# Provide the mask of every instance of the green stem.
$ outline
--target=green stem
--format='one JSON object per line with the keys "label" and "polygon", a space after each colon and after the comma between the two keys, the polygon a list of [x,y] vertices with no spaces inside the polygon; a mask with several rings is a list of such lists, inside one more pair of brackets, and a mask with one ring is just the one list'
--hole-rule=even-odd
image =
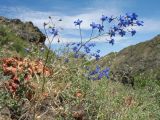
{"label": "green stem", "polygon": [[82,37],[81,28],[79,24],[80,35],[81,41],[81,46],[83,42],[82,40]]}
{"label": "green stem", "polygon": [[45,72],[45,68],[47,64],[49,57],[49,56],[51,49],[51,43],[53,42],[54,38],[54,37],[53,35],[51,42],[50,40],[47,33],[45,26],[44,27],[45,33],[47,38],[49,42],[49,47],[46,55],[45,62],[43,68],[43,79],[42,88],[42,92],[44,92],[45,88],[44,90],[45,86],[46,80],[44,72]]}
{"label": "green stem", "polygon": [[106,34],[107,35],[109,33],[106,32],[101,34],[100,34],[94,37],[91,36],[89,40],[88,40],[83,44],[81,45],[77,51],[77,54],[79,52],[83,45],[84,46],[85,45],[92,40],[97,38]]}

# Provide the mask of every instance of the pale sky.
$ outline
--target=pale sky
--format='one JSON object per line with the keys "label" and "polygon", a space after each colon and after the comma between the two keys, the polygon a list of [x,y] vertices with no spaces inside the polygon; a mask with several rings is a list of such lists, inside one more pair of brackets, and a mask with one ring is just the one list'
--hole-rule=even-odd
{"label": "pale sky", "polygon": [[[56,21],[61,17],[63,21],[60,23],[56,23],[64,29],[64,30],[60,32],[60,40],[64,42],[76,42],[80,41],[79,32],[75,26],[73,22],[78,19],[82,19],[83,21],[81,28],[82,28],[82,35],[85,40],[90,36],[91,29],[89,24],[94,21],[98,22],[103,14],[107,16],[118,16],[134,12],[138,15],[138,19],[144,21],[144,26],[136,29],[138,33],[132,37],[129,34],[122,38],[118,36],[115,39],[116,42],[113,46],[107,43],[104,38],[95,40],[97,44],[97,49],[101,49],[101,55],[104,55],[110,52],[118,51],[130,45],[136,44],[140,42],[148,40],[159,34],[160,34],[160,0],[0,0],[0,16],[4,16],[10,18],[16,18],[20,19],[24,21],[31,21],[43,31],[43,23],[48,21],[48,16],[52,16]],[[57,48],[58,46],[55,40],[53,44],[53,48]]]}

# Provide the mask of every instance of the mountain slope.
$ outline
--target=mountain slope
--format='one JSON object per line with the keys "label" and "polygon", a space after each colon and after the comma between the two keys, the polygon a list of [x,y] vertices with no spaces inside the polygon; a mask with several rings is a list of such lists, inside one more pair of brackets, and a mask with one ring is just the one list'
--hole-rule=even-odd
{"label": "mountain slope", "polygon": [[25,23],[18,19],[9,19],[0,16],[0,47],[1,51],[8,51],[8,50],[13,53],[14,52],[15,52],[19,53],[23,55],[25,52],[24,48],[31,46],[31,43],[38,45],[39,44],[44,45],[45,40],[46,38],[44,34],[37,28],[39,27],[35,27],[32,22],[25,22]]}
{"label": "mountain slope", "polygon": [[103,57],[99,62],[100,65],[103,66],[109,66],[114,74],[121,71],[129,73],[133,75],[139,75],[144,73],[147,74],[152,72],[157,74],[156,79],[160,75],[159,71],[160,65],[160,35],[159,35],[148,41],[144,42],[134,45],[125,48],[119,52],[115,53],[111,53]]}

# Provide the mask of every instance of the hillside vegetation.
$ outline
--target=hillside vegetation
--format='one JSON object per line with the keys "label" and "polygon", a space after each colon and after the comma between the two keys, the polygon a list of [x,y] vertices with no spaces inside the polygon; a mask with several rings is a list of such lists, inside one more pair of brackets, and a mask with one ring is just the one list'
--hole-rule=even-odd
{"label": "hillside vegetation", "polygon": [[[152,39],[145,42],[142,42],[135,45],[130,46],[121,50],[121,51],[113,53],[111,53],[103,57],[98,63],[102,66],[110,66],[112,72],[113,72],[115,78],[116,75],[122,77],[123,72],[125,74],[129,74],[129,76],[140,77],[143,79],[147,79],[149,77],[153,80],[157,80],[157,84],[158,83],[160,79],[159,74],[160,76],[160,35],[158,35]],[[143,80],[139,81],[139,82],[143,82],[145,80],[141,81]]]}
{"label": "hillside vegetation", "polygon": [[39,45],[44,46],[44,43],[46,38],[44,34],[36,27],[34,26],[32,22],[28,22],[24,23],[20,20],[18,19],[9,19],[0,16],[0,40],[1,52],[3,52],[3,51],[8,54],[9,53],[11,52],[13,55],[13,53],[23,55],[26,53],[25,48],[27,48],[31,47],[32,43],[34,46]]}

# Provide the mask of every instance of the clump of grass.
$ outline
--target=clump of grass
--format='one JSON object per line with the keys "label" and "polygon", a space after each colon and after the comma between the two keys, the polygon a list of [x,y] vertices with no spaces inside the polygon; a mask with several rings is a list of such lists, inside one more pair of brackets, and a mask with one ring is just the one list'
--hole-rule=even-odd
{"label": "clump of grass", "polygon": [[4,25],[0,25],[0,29],[1,27],[0,31],[2,35],[0,35],[0,46],[3,47],[3,50],[7,49],[5,50],[10,51],[15,51],[22,56],[25,56],[26,54],[25,50],[23,49],[28,46],[28,42],[24,40],[19,37],[17,37],[17,35],[13,32],[12,32],[8,26]]}

